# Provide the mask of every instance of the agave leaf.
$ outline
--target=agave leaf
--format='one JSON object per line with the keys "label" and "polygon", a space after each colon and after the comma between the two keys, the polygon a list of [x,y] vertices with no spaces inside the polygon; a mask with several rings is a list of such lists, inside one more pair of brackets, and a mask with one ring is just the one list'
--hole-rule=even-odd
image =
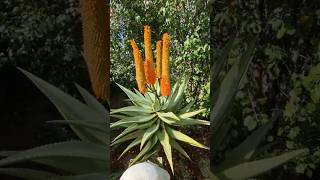
{"label": "agave leaf", "polygon": [[2,174],[17,177],[22,178],[28,180],[46,180],[53,177],[58,176],[57,174],[52,173],[44,171],[30,169],[24,168],[0,168],[0,174]]}
{"label": "agave leaf", "polygon": [[184,107],[179,111],[179,114],[182,114],[187,112],[190,111],[191,107],[193,106],[196,101],[194,100],[193,100],[190,102]]}
{"label": "agave leaf", "polygon": [[147,140],[148,140],[158,131],[160,124],[160,120],[157,120],[157,123],[152,125],[151,127],[147,129],[142,138],[141,144],[140,146],[140,150],[141,150]]}
{"label": "agave leaf", "polygon": [[276,113],[270,121],[256,130],[249,136],[237,147],[230,152],[226,153],[226,159],[221,165],[221,167],[225,168],[233,166],[233,165],[241,163],[249,160],[252,156],[256,149],[263,139],[267,133],[272,127],[275,120],[279,117],[280,113]]}
{"label": "agave leaf", "polygon": [[157,136],[162,146],[166,156],[171,169],[173,174],[174,174],[173,164],[172,157],[172,151],[170,142],[170,138],[165,129],[164,124],[162,127],[162,131],[158,131],[157,134]]}
{"label": "agave leaf", "polygon": [[189,125],[210,125],[210,122],[209,121],[196,119],[190,118],[186,118],[188,119],[182,119],[180,123],[179,121],[179,124],[188,126]]}
{"label": "agave leaf", "polygon": [[[232,66],[231,70],[227,73],[226,77],[223,80],[220,86],[220,88],[216,89],[219,92],[217,97],[213,97],[212,99],[217,99],[212,110],[211,111],[211,116],[210,114],[211,120],[211,132],[213,137],[215,136],[216,130],[220,128],[220,127],[223,123],[225,118],[228,113],[227,112],[232,104],[233,97],[234,97],[236,92],[243,77],[246,73],[248,67],[251,61],[255,48],[256,38],[254,38],[249,44],[248,48],[240,59],[240,62]],[[210,145],[215,146],[214,142]]]}
{"label": "agave leaf", "polygon": [[[67,94],[50,84],[41,79],[34,75],[20,68],[18,69],[25,74],[30,80],[34,82],[37,87],[47,96],[66,120],[98,120],[102,122],[106,122],[107,114],[102,115],[101,113],[98,113],[94,110],[90,108],[86,105],[82,103],[78,100]],[[73,125],[69,125],[73,130],[82,140],[97,143],[101,143],[98,136],[95,131],[81,127],[77,127]]]}
{"label": "agave leaf", "polygon": [[11,164],[29,160],[32,160],[38,158],[59,157],[74,157],[89,158],[103,161],[107,161],[107,159],[105,151],[105,146],[100,145],[87,142],[74,141],[71,141],[67,142],[55,143],[51,144],[37,147],[27,150],[18,153],[0,160],[0,166],[10,165]]}
{"label": "agave leaf", "polygon": [[120,113],[129,112],[127,113],[136,112],[151,113],[152,113],[152,109],[150,108],[151,109],[146,109],[141,107],[135,106],[128,106],[126,107],[125,107],[117,109],[112,109],[110,114]]}
{"label": "agave leaf", "polygon": [[104,172],[100,172],[98,173],[82,174],[81,175],[71,176],[61,176],[49,179],[50,180],[104,180],[109,179],[108,173]]}
{"label": "agave leaf", "polygon": [[113,142],[112,142],[111,146],[113,146],[117,144],[122,143],[129,140],[134,139],[138,137],[143,135],[144,132],[141,130],[137,130],[139,131],[135,131],[126,135],[121,138],[120,138],[117,140]]}
{"label": "agave leaf", "polygon": [[79,85],[76,83],[75,83],[78,90],[88,106],[97,111],[97,112],[102,114],[103,115],[107,114],[107,111],[101,103],[98,102],[96,98],[83,88]]}
{"label": "agave leaf", "polygon": [[157,136],[153,136],[151,140],[147,142],[147,143],[139,153],[132,161],[133,162],[130,162],[129,166],[131,166],[137,162],[142,158],[143,158],[144,155],[151,150],[158,141]]}
{"label": "agave leaf", "polygon": [[63,157],[58,157],[38,158],[32,160],[32,161],[40,164],[48,166],[65,171],[65,172],[77,174],[87,173],[91,173],[101,171],[105,171],[107,166],[106,161],[97,160],[88,158],[72,157],[65,157],[61,156]]}
{"label": "agave leaf", "polygon": [[196,141],[190,137],[180,132],[175,130],[168,127],[166,128],[168,135],[169,133],[169,136],[178,140],[181,141],[185,142],[193,146],[200,147],[198,148],[210,149],[207,146],[203,145],[200,143]]}
{"label": "agave leaf", "polygon": [[243,163],[233,167],[225,170],[218,174],[219,177],[226,177],[221,179],[232,179],[237,180],[246,179],[250,177],[256,176],[280,165],[290,160],[291,159],[296,157],[304,153],[308,152],[308,150],[306,149],[299,149],[301,150],[297,150],[281,154],[281,155],[273,157],[255,161]]}
{"label": "agave leaf", "polygon": [[113,128],[124,124],[139,123],[145,123],[152,120],[152,119],[156,117],[156,115],[154,114],[148,114],[150,115],[142,116],[128,117],[118,121],[114,123],[111,123],[111,126],[109,127]]}
{"label": "agave leaf", "polygon": [[191,112],[187,112],[180,115],[179,114],[180,118],[184,119],[192,117],[196,115],[205,111],[207,109],[202,109],[195,111]]}
{"label": "agave leaf", "polygon": [[128,151],[133,147],[139,144],[140,142],[141,144],[142,137],[140,137],[142,136],[138,137],[127,146],[127,147],[118,158],[119,159]]}
{"label": "agave leaf", "polygon": [[180,144],[173,139],[171,137],[170,142],[170,143],[174,149],[175,149],[183,155],[188,159],[191,160],[191,159],[187,153],[185,151],[180,145]]}

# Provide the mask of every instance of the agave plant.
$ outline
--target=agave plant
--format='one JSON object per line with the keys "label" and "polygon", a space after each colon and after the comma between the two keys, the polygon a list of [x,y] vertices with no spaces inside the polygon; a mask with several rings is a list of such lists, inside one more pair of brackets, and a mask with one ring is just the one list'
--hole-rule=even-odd
{"label": "agave plant", "polygon": [[[48,121],[51,123],[59,123],[68,124],[75,133],[81,139],[50,144],[37,147],[23,151],[0,151],[0,157],[5,157],[0,160],[0,174],[10,175],[30,180],[45,180],[49,179],[56,180],[83,179],[89,179],[104,180],[109,178],[108,166],[110,157],[108,153],[109,143],[109,131],[107,115],[108,111],[89,93],[78,85],[76,85],[85,102],[84,103],[67,94],[50,84],[30,73],[24,70],[20,69],[53,103],[64,118],[64,120],[60,120]],[[49,167],[53,171],[41,169],[14,167],[15,164],[27,161]]]}
{"label": "agave plant", "polygon": [[[179,145],[178,140],[200,148],[209,149],[209,148],[179,131],[177,128],[192,125],[210,125],[209,121],[193,118],[195,116],[204,111],[204,109],[191,111],[193,101],[182,108],[183,97],[186,90],[187,78],[183,82],[178,82],[171,88],[170,84],[169,67],[169,37],[167,33],[163,34],[162,42],[158,40],[157,47],[157,71],[154,69],[151,45],[151,31],[149,26],[145,26],[144,32],[145,48],[145,62],[143,68],[142,57],[134,40],[131,40],[136,68],[136,77],[139,90],[132,91],[120,85],[119,86],[126,94],[132,104],[131,106],[111,110],[110,116],[120,119],[110,125],[112,129],[119,128],[126,128],[112,141],[112,145],[120,144],[131,140],[131,142],[125,149],[119,157],[121,157],[132,148],[139,145],[140,151],[138,155],[131,161],[129,166],[146,160],[156,152],[162,148],[173,173],[172,147],[189,159],[190,158],[184,149]],[[161,63],[161,68],[159,67]]]}
{"label": "agave plant", "polygon": [[233,122],[233,119],[228,119],[227,116],[232,106],[235,95],[242,82],[242,80],[246,74],[249,65],[253,57],[257,38],[254,38],[248,45],[247,49],[238,62],[233,65],[227,73],[223,76],[222,70],[228,59],[228,55],[234,46],[235,44],[235,40],[230,40],[221,52],[211,70],[211,104],[212,102],[210,119],[211,123],[210,133],[211,133],[210,143],[211,149],[210,153],[211,163],[211,171],[210,178],[214,180],[246,179],[266,172],[300,155],[308,152],[308,149],[300,149],[284,153],[277,156],[264,158],[265,159],[257,159],[260,153],[261,153],[272,147],[273,143],[272,143],[259,147],[260,143],[264,140],[265,136],[272,127],[274,123],[280,116],[282,112],[274,112],[269,121],[256,130],[235,148],[228,151],[224,154],[224,160],[217,164],[213,162],[219,153],[221,145],[227,136]]}

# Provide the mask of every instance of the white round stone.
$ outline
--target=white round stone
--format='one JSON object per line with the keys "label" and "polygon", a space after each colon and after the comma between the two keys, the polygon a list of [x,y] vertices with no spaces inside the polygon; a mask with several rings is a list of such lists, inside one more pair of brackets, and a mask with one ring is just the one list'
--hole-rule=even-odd
{"label": "white round stone", "polygon": [[153,163],[149,162],[142,162],[144,163],[139,163],[132,166],[125,171],[122,175],[120,179],[121,180],[170,180],[170,176],[168,172],[157,165]]}

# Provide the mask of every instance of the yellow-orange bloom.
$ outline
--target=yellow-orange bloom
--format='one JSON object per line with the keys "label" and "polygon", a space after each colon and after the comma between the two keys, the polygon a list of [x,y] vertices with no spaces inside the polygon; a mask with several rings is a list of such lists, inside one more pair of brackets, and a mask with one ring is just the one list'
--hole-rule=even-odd
{"label": "yellow-orange bloom", "polygon": [[169,37],[168,33],[164,33],[162,39],[163,44],[162,45],[162,69],[160,87],[161,85],[161,92],[162,96],[169,96],[170,94],[170,77],[169,60]]}
{"label": "yellow-orange bloom", "polygon": [[161,87],[161,95],[164,96],[169,96],[171,91],[170,86],[170,80],[169,76],[162,75],[161,78],[160,85],[161,83],[160,89]]}
{"label": "yellow-orange bloom", "polygon": [[145,81],[144,69],[143,67],[142,58],[137,45],[135,41],[134,40],[130,40],[130,41],[133,51],[136,73],[136,79],[139,91],[144,94],[146,92]]}
{"label": "yellow-orange bloom", "polygon": [[157,77],[160,78],[161,76],[161,51],[162,41],[160,40],[161,41],[157,41],[156,48],[156,67]]}
{"label": "yellow-orange bloom", "polygon": [[155,84],[156,80],[156,72],[154,67],[153,58],[153,54],[151,44],[151,30],[150,26],[144,26],[144,35],[145,53],[145,73],[146,81],[147,83],[152,85]]}

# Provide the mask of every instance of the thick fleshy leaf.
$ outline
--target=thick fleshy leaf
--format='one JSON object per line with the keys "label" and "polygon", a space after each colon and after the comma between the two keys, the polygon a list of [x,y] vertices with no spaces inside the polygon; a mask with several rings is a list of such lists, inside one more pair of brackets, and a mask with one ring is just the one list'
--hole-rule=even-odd
{"label": "thick fleshy leaf", "polygon": [[[37,87],[45,94],[56,107],[61,114],[65,120],[91,120],[105,122],[107,121],[107,114],[98,113],[94,110],[76,99],[60,90],[54,86],[48,83],[36,76],[20,68],[18,69],[25,74],[30,80],[34,82]],[[99,139],[99,135],[93,130],[77,126],[70,125],[73,131],[83,140],[92,142],[97,143],[101,143]]]}
{"label": "thick fleshy leaf", "polygon": [[65,171],[66,172],[78,174],[87,173],[92,173],[100,171],[105,171],[107,167],[107,162],[105,161],[97,160],[89,158],[71,157],[50,157],[46,158],[38,158],[31,160],[34,162],[48,166]]}
{"label": "thick fleshy leaf", "polygon": [[124,87],[119,84],[117,84],[126,94],[131,101],[139,102],[144,103],[147,105],[151,105],[149,101],[146,100],[144,96],[139,93],[135,93],[128,89]]}
{"label": "thick fleshy leaf", "polygon": [[78,90],[88,106],[100,113],[103,114],[107,114],[107,111],[101,103],[98,102],[96,98],[83,88],[79,85],[76,82],[76,86]]}
{"label": "thick fleshy leaf", "polygon": [[151,121],[146,123],[140,124],[133,124],[120,133],[116,138],[114,138],[113,142],[127,134],[132,132],[136,130],[141,130],[149,127],[153,125],[151,124],[154,124],[156,120]]}
{"label": "thick fleshy leaf", "polygon": [[[235,42],[235,39],[230,39],[221,51],[216,59],[217,60],[214,64],[211,69],[211,75],[210,80],[211,78],[211,83],[210,92],[214,93],[216,88],[219,86],[219,82],[218,77],[222,70],[224,66],[228,59],[229,54],[233,47]],[[216,103],[217,95],[213,95],[212,99],[211,97],[212,103],[211,101],[212,105]]]}
{"label": "thick fleshy leaf", "polygon": [[196,111],[191,112],[187,112],[179,115],[180,118],[184,119],[192,117],[201,113],[205,111],[205,109],[201,109]]}
{"label": "thick fleshy leaf", "polygon": [[160,120],[159,120],[149,128],[147,129],[142,138],[142,139],[140,147],[140,151],[144,145],[148,139],[149,140],[158,130],[160,125]]}
{"label": "thick fleshy leaf", "polygon": [[151,107],[150,105],[150,109],[146,109],[141,107],[135,106],[128,106],[126,107],[125,107],[117,109],[112,109],[110,114],[121,113],[125,113],[125,112],[129,113],[134,112],[140,112],[147,113],[145,114],[151,113],[153,112]]}
{"label": "thick fleshy leaf", "polygon": [[190,102],[189,102],[186,106],[182,108],[179,112],[181,114],[188,112],[189,112],[192,107],[196,101],[194,100]]}
{"label": "thick fleshy leaf", "polygon": [[170,119],[161,115],[162,114],[157,113],[158,117],[164,122],[170,125],[172,125],[176,123],[177,123],[177,121],[172,119]]}
{"label": "thick fleshy leaf", "polygon": [[61,157],[72,157],[89,158],[103,161],[107,161],[107,157],[105,149],[105,146],[100,145],[87,142],[73,141],[69,141],[71,142],[64,142],[51,144],[37,147],[27,150],[18,153],[0,160],[0,166],[3,166],[12,164],[24,161],[32,160],[38,158]]}
{"label": "thick fleshy leaf", "polygon": [[125,142],[129,140],[134,139],[140,136],[142,137],[142,136],[144,132],[145,131],[139,130],[137,131],[135,131],[126,135],[121,138],[120,138],[117,140],[111,143],[111,146],[113,146],[117,144]]}
{"label": "thick fleshy leaf", "polygon": [[149,151],[137,162],[144,162],[148,160],[151,156],[159,151],[161,146],[159,142],[157,142],[150,151]]}
{"label": "thick fleshy leaf", "polygon": [[[231,69],[227,74],[223,80],[219,88],[218,88],[214,91],[218,91],[218,94],[216,98],[216,102],[213,107],[210,114],[211,127],[210,129],[212,136],[215,136],[216,130],[220,128],[223,123],[228,111],[232,105],[232,101],[238,89],[240,83],[243,77],[246,73],[248,67],[251,61],[255,48],[256,40],[258,39],[254,38],[249,44],[248,48],[245,52],[240,59],[240,61],[231,67]],[[211,146],[215,146],[215,142],[214,141],[211,145]]]}
{"label": "thick fleshy leaf", "polygon": [[173,139],[171,137],[170,142],[170,143],[174,149],[175,149],[183,155],[188,159],[191,160],[191,159],[187,153],[185,151],[180,145],[180,144]]}
{"label": "thick fleshy leaf", "polygon": [[233,167],[225,170],[218,174],[218,176],[222,177],[226,177],[222,179],[234,179],[239,180],[246,179],[250,177],[256,176],[260,174],[268,171],[290,160],[291,159],[296,157],[304,153],[308,152],[308,150],[306,149],[299,149],[301,150],[297,150],[285,153],[278,156],[273,157],[255,161],[243,163]]}
{"label": "thick fleshy leaf", "polygon": [[118,159],[119,159],[128,151],[133,147],[136,146],[141,143],[142,137],[137,137],[136,139],[129,144],[119,157]]}
{"label": "thick fleshy leaf", "polygon": [[106,123],[102,123],[99,121],[94,122],[90,121],[76,120],[68,120],[70,121],[62,120],[50,120],[52,121],[47,121],[47,123],[67,124],[71,125],[80,126],[85,128],[89,128],[90,129],[95,130],[104,134],[105,134],[103,138],[105,139],[109,133],[105,127],[107,124]]}
{"label": "thick fleshy leaf", "polygon": [[128,117],[120,120],[114,123],[113,124],[112,122],[110,127],[112,128],[123,125],[123,124],[140,123],[145,123],[152,120],[152,119],[156,117],[156,115],[154,114],[150,114],[145,116],[140,116]]}
{"label": "thick fleshy leaf", "polygon": [[162,146],[166,156],[171,169],[174,175],[173,163],[172,156],[172,151],[170,142],[170,138],[165,129],[163,125],[162,127],[162,131],[158,131],[157,134],[157,136]]}
{"label": "thick fleshy leaf", "polygon": [[195,125],[210,125],[210,121],[196,119],[188,118],[186,119],[184,119],[179,122],[180,125],[186,125],[184,126]]}
{"label": "thick fleshy leaf", "polygon": [[131,166],[137,162],[147,153],[155,146],[158,141],[157,136],[153,136],[153,138],[149,141],[147,143],[140,152],[132,161],[133,162],[130,162],[129,166]]}
{"label": "thick fleshy leaf", "polygon": [[180,118],[177,116],[172,112],[157,112],[157,115],[163,117],[167,119],[178,121],[180,121]]}
{"label": "thick fleshy leaf", "polygon": [[235,165],[249,160],[252,156],[258,146],[265,137],[268,131],[272,128],[273,124],[278,117],[279,117],[280,113],[276,113],[270,121],[256,130],[249,136],[237,147],[230,152],[226,152],[226,160],[220,165],[225,168],[230,167]]}
{"label": "thick fleshy leaf", "polygon": [[176,139],[180,141],[182,141],[189,144],[193,146],[200,147],[198,148],[210,149],[207,146],[203,145],[200,143],[196,141],[190,137],[180,132],[175,130],[168,127],[166,128],[168,135],[169,133],[169,136]]}
{"label": "thick fleshy leaf", "polygon": [[101,173],[96,173],[84,174],[73,176],[62,176],[49,179],[50,180],[104,180],[109,179],[108,173],[104,172],[99,172]]}
{"label": "thick fleshy leaf", "polygon": [[22,151],[0,151],[0,157],[5,157],[10,156],[14,154],[16,154]]}
{"label": "thick fleshy leaf", "polygon": [[52,173],[44,171],[30,169],[24,168],[0,168],[0,174],[12,176],[22,178],[26,180],[46,180],[53,177],[57,176],[57,174]]}

